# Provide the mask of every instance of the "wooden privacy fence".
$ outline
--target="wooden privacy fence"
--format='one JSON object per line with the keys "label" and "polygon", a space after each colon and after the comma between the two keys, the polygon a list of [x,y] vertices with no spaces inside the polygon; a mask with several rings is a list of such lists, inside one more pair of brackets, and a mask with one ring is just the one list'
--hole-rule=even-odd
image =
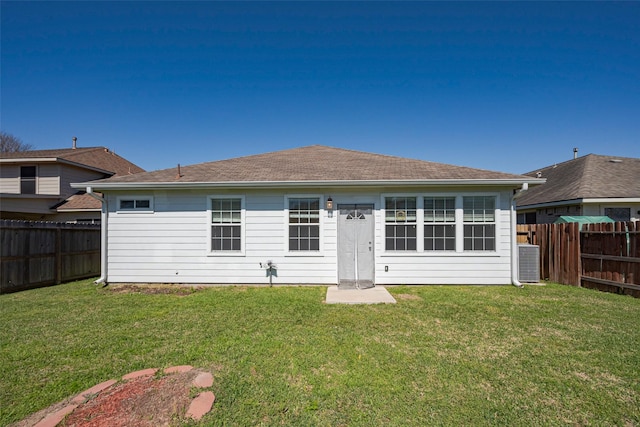
{"label": "wooden privacy fence", "polygon": [[640,297],[640,222],[615,222],[617,223],[586,224],[581,233],[581,253],[582,265],[581,286],[598,288],[609,291],[620,291]]}
{"label": "wooden privacy fence", "polygon": [[618,222],[616,223],[586,224],[580,229],[579,223],[517,225],[518,242],[538,245],[540,249],[540,278],[560,283],[630,294],[640,298],[640,222]]}
{"label": "wooden privacy fence", "polygon": [[0,220],[0,248],[1,252],[0,273],[0,294],[62,283],[68,281],[97,276],[100,272],[100,225]]}

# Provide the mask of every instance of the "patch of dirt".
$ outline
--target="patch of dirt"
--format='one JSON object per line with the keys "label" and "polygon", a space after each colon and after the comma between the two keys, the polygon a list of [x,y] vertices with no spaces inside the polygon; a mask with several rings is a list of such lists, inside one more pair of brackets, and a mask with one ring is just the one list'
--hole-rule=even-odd
{"label": "patch of dirt", "polygon": [[[192,370],[187,372],[167,374],[163,376],[147,376],[117,383],[80,404],[76,409],[61,422],[58,426],[75,427],[121,427],[138,426],[143,427],[176,426],[183,425],[185,421],[184,415],[195,395],[192,391],[194,378],[203,371]],[[70,404],[73,397],[34,414],[18,423],[12,427],[24,427],[33,426],[47,415],[52,414]]]}
{"label": "patch of dirt", "polygon": [[166,285],[149,285],[127,284],[122,285],[109,285],[104,288],[105,291],[115,293],[129,293],[152,294],[159,294],[183,296],[190,295],[203,289],[202,287],[194,286]]}

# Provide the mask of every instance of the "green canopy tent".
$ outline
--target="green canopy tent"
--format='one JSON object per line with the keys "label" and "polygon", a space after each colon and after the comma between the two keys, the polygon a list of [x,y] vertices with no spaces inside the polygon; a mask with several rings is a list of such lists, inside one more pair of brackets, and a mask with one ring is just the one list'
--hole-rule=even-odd
{"label": "green canopy tent", "polygon": [[560,216],[554,223],[558,224],[561,223],[570,223],[577,222],[581,226],[585,224],[596,223],[611,223],[616,222],[607,216]]}

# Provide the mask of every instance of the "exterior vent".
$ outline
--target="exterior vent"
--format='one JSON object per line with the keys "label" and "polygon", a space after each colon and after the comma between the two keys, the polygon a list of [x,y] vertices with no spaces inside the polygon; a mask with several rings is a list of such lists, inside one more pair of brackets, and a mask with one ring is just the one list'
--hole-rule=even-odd
{"label": "exterior vent", "polygon": [[526,282],[535,283],[539,282],[540,277],[539,264],[539,246],[535,245],[526,245],[518,245],[519,253],[518,251],[519,259],[519,280],[522,282]]}

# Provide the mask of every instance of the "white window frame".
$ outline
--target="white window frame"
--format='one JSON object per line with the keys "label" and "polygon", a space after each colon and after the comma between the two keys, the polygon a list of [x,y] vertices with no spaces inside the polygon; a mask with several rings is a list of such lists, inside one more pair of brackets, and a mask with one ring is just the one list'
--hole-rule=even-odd
{"label": "white window frame", "polygon": [[[246,256],[246,214],[245,195],[228,194],[216,194],[207,196],[207,208],[206,212],[207,218],[206,222],[207,226],[207,256],[221,257]],[[240,242],[241,248],[239,251],[227,250],[214,251],[212,248],[212,229],[213,225],[212,218],[213,211],[212,206],[212,201],[216,199],[240,199],[241,207],[241,218],[240,225],[241,233]]]}
{"label": "white window frame", "polygon": [[[117,203],[116,211],[119,213],[125,213],[146,214],[154,212],[154,201],[153,196],[145,195],[134,195],[132,196],[118,196],[116,199],[116,205]],[[131,201],[132,199],[134,202],[134,208],[122,208],[121,205],[123,201]],[[137,208],[135,205],[140,201],[149,201],[149,208]]]}
{"label": "white window frame", "polygon": [[[285,230],[284,247],[286,256],[303,257],[313,257],[324,256],[324,238],[323,233],[324,227],[325,205],[325,197],[321,194],[288,194],[284,196],[284,224]],[[319,199],[319,220],[318,224],[319,236],[319,250],[317,251],[310,250],[304,251],[291,251],[289,248],[289,201],[292,199],[310,199],[315,198]]]}
{"label": "white window frame", "polygon": [[[380,253],[384,255],[395,256],[409,256],[422,255],[423,251],[424,241],[423,227],[419,226],[423,223],[423,195],[415,193],[382,193],[380,199],[380,209],[381,239],[377,249],[381,249]],[[386,199],[394,197],[399,198],[404,198],[411,197],[416,198],[416,250],[386,250]]]}
{"label": "white window frame", "polygon": [[[453,239],[454,247],[453,249],[426,249],[425,245],[422,250],[426,253],[436,253],[440,254],[447,253],[455,253],[457,249],[458,222],[457,219],[458,204],[456,195],[431,194],[422,196],[423,210],[423,220],[421,225],[424,233],[425,226],[452,226],[454,233]],[[453,200],[453,221],[447,221],[445,217],[442,221],[432,220],[434,221],[427,221],[426,216],[425,199]],[[452,239],[443,236],[442,238],[432,237],[433,241],[441,240],[445,242]],[[423,246],[426,239],[426,235],[423,238]],[[445,212],[449,210],[445,207]]]}
{"label": "white window frame", "polygon": [[[461,245],[460,250],[466,254],[476,254],[485,253],[492,254],[498,252],[499,242],[499,232],[500,220],[499,215],[500,211],[499,206],[500,200],[498,194],[476,193],[469,194],[464,194],[460,195],[461,211],[462,218],[461,225]],[[474,249],[464,250],[464,241],[465,237],[464,232],[464,227],[467,225],[494,225],[494,248],[491,250],[482,250]],[[494,200],[493,218],[494,217],[493,222],[480,221],[478,222],[464,220],[464,197],[492,197]]]}
{"label": "white window frame", "polygon": [[[500,228],[502,224],[500,216],[501,211],[500,207],[501,199],[499,192],[465,192],[436,192],[414,193],[381,193],[380,198],[380,240],[376,243],[381,257],[466,257],[470,256],[477,257],[492,257],[499,256],[501,248],[500,235]],[[463,197],[471,196],[495,197],[495,249],[491,251],[464,250]],[[456,236],[455,251],[424,250],[424,199],[432,197],[455,198],[455,229]],[[416,251],[386,251],[386,205],[385,200],[389,197],[417,197],[416,228],[417,247]]]}

